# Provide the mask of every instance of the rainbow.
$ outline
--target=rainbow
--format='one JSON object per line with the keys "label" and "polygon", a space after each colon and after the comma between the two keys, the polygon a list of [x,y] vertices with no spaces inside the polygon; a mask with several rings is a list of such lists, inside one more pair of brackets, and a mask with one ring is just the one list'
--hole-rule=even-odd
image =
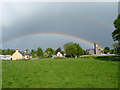
{"label": "rainbow", "polygon": [[[33,34],[29,34],[17,37],[4,42],[1,44],[6,44],[6,43],[20,39],[27,37],[39,36],[43,36],[47,35],[56,36],[68,37],[73,39],[81,41],[89,45],[93,46],[95,44],[91,42],[82,38],[79,38],[81,37],[71,35],[59,33],[35,33]],[[100,49],[104,49],[103,48],[99,46]]]}

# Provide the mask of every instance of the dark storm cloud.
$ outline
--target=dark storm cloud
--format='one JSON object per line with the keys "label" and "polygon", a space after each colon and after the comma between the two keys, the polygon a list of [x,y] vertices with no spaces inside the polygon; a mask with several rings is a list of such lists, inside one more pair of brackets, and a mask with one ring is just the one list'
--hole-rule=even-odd
{"label": "dark storm cloud", "polygon": [[2,33],[3,37],[3,42],[16,37],[23,35],[35,33],[60,33],[68,34],[78,36],[82,38],[86,39],[93,42],[95,41],[99,42],[101,46],[108,46],[112,45],[113,41],[111,37],[111,34],[114,29],[113,24],[113,20],[116,18],[117,14],[117,3],[72,3],[74,2],[70,3],[66,2],[68,3],[4,3],[3,6],[3,31]]}

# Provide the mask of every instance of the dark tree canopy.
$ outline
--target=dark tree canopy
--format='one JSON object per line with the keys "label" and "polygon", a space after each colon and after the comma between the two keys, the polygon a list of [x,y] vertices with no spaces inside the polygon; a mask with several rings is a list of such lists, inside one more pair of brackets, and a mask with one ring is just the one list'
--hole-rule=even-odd
{"label": "dark tree canopy", "polygon": [[10,49],[1,49],[0,52],[2,55],[12,55],[15,51],[16,50]]}
{"label": "dark tree canopy", "polygon": [[38,57],[43,56],[43,51],[40,47],[38,48],[37,49],[37,55],[40,56]]}
{"label": "dark tree canopy", "polygon": [[48,57],[53,57],[51,56],[57,52],[51,48],[47,48],[45,51],[45,55],[47,56],[48,54]]}
{"label": "dark tree canopy", "polygon": [[79,57],[79,56],[84,54],[84,51],[79,44],[75,43],[68,43],[64,45],[65,47],[66,56],[69,57],[77,57],[75,56]]}
{"label": "dark tree canopy", "polygon": [[119,54],[120,53],[119,44],[120,43],[115,43],[113,44],[114,50],[114,54]]}
{"label": "dark tree canopy", "polygon": [[33,54],[37,54],[37,51],[33,49],[32,48],[31,53],[33,58],[35,58],[35,55]]}
{"label": "dark tree canopy", "polygon": [[36,50],[32,49],[31,52],[31,54],[36,54]]}
{"label": "dark tree canopy", "polygon": [[120,13],[117,18],[116,20],[115,18],[113,25],[114,23],[115,30],[113,31],[112,36],[115,42],[116,41],[120,41]]}
{"label": "dark tree canopy", "polygon": [[52,53],[53,53],[53,49],[51,48],[47,48],[45,51],[45,53],[51,52]]}
{"label": "dark tree canopy", "polygon": [[113,23],[115,28],[116,29],[112,32],[112,36],[114,41],[118,41],[117,53],[120,54],[120,13],[117,18],[118,19],[115,19]]}
{"label": "dark tree canopy", "polygon": [[64,44],[63,48],[64,46],[64,49],[65,51],[67,47],[74,44],[73,42],[69,42],[69,43]]}
{"label": "dark tree canopy", "polygon": [[109,47],[105,47],[104,50],[105,55],[106,54],[110,52],[110,48]]}

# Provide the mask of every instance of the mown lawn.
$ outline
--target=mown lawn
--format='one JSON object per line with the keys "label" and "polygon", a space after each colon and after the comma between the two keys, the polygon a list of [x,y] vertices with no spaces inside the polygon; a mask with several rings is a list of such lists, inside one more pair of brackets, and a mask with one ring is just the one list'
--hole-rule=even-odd
{"label": "mown lawn", "polygon": [[2,61],[2,87],[5,88],[117,88],[118,86],[118,62],[116,61],[103,61],[92,58],[80,58],[74,59],[68,58],[70,59],[45,59],[35,60],[23,61],[25,60],[17,61]]}

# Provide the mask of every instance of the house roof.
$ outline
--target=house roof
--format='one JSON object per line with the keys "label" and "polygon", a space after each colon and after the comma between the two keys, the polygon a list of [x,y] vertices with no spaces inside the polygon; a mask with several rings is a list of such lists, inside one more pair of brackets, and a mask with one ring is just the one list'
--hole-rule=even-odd
{"label": "house roof", "polygon": [[38,57],[37,54],[34,54],[35,57]]}
{"label": "house roof", "polygon": [[31,57],[31,53],[26,52],[22,51],[17,51],[24,56],[25,55],[30,55]]}

